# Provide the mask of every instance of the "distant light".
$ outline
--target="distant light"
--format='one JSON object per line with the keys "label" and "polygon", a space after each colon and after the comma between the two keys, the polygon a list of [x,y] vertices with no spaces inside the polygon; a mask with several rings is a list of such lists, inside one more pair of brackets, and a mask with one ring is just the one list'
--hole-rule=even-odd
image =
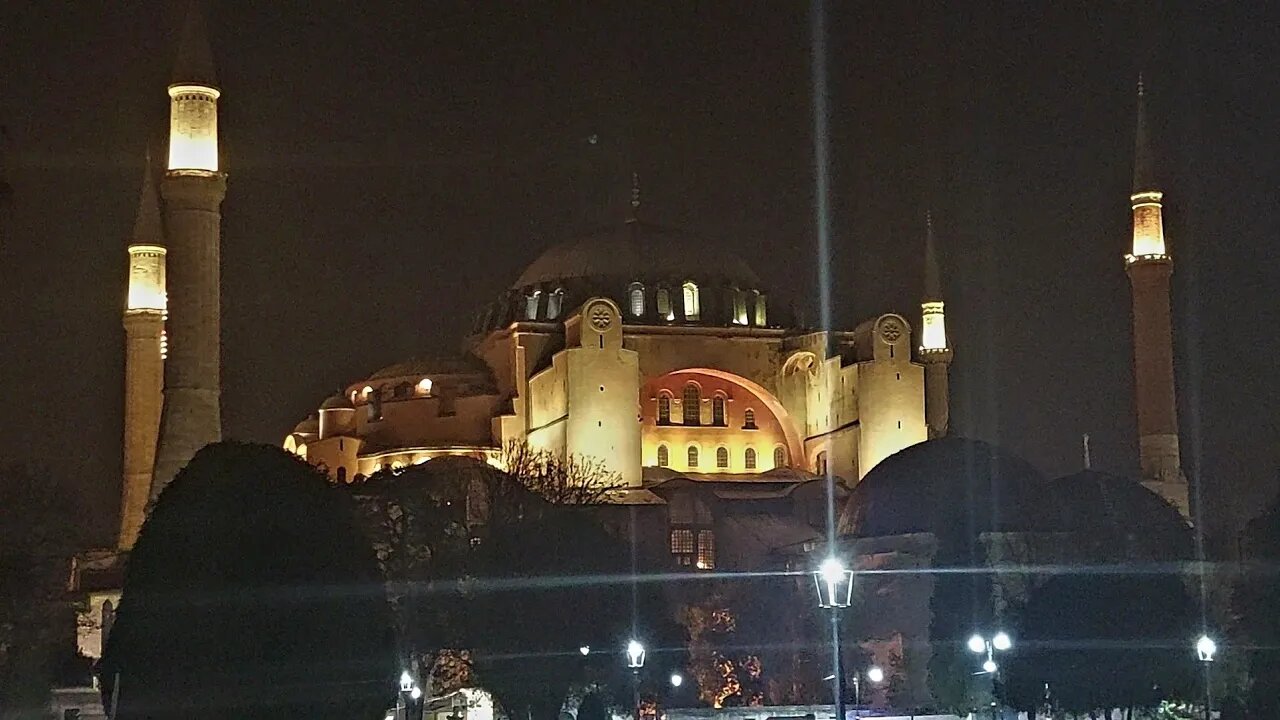
{"label": "distant light", "polygon": [[373,392],[373,388],[367,384],[361,391],[362,396],[367,399]]}
{"label": "distant light", "polygon": [[678,673],[673,673],[670,677],[670,682],[673,687],[680,687],[683,682],[683,677]]}
{"label": "distant light", "polygon": [[995,649],[999,651],[1008,651],[1012,646],[1012,642],[1010,636],[1004,632],[999,632],[992,638],[992,644]]}
{"label": "distant light", "polygon": [[585,656],[589,655],[590,651],[590,647],[586,645],[582,645],[584,646],[580,646],[579,651],[581,655]]}
{"label": "distant light", "polygon": [[970,651],[976,654],[984,652],[986,648],[986,642],[980,635],[974,634],[968,640],[967,645]]}
{"label": "distant light", "polygon": [[414,685],[414,680],[407,670],[402,672],[400,679],[400,685],[401,691],[408,692]]}
{"label": "distant light", "polygon": [[982,667],[984,671],[989,674],[995,673],[997,669],[997,665],[992,659],[988,659],[983,663]]}
{"label": "distant light", "polygon": [[833,557],[829,557],[820,564],[819,571],[824,581],[830,584],[836,584],[841,582],[844,578],[846,570],[843,563],[838,559]]}
{"label": "distant light", "polygon": [[1206,635],[1202,635],[1198,640],[1196,644],[1196,649],[1199,659],[1204,662],[1212,662],[1217,651],[1216,641]]}
{"label": "distant light", "polygon": [[421,698],[423,693],[420,687],[415,686],[411,691],[410,695],[412,699],[417,700]]}
{"label": "distant light", "polygon": [[867,678],[873,683],[878,683],[883,682],[885,676],[883,670],[877,666],[872,666],[867,671]]}
{"label": "distant light", "polygon": [[422,378],[417,385],[419,391],[423,394],[430,394],[432,389],[432,380],[429,378]]}
{"label": "distant light", "polygon": [[628,659],[628,667],[636,669],[641,668],[645,660],[645,647],[638,641],[633,639],[628,642],[626,651]]}

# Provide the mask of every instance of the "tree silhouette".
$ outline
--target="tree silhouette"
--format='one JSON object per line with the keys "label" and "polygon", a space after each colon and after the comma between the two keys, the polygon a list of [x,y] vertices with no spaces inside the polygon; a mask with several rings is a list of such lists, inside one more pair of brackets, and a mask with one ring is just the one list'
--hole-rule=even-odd
{"label": "tree silhouette", "polygon": [[1280,575],[1274,570],[1280,561],[1280,498],[1276,499],[1264,513],[1249,524],[1246,533],[1246,550],[1250,565],[1238,584],[1234,605],[1238,621],[1238,635],[1246,639],[1252,648],[1249,652],[1250,685],[1246,702],[1252,718],[1280,718]]}
{"label": "tree silhouette", "polygon": [[203,448],[164,491],[143,527],[130,558],[120,608],[100,669],[106,704],[118,703],[117,718],[179,719],[378,718],[394,698],[398,671],[383,584],[371,549],[353,521],[348,502],[319,472],[284,451],[269,446],[222,443]]}

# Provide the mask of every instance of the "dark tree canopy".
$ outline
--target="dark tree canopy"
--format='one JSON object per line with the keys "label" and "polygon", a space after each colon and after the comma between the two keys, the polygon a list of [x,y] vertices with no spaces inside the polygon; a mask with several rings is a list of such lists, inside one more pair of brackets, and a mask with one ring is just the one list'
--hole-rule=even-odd
{"label": "dark tree canopy", "polygon": [[118,689],[118,718],[193,719],[376,718],[393,702],[398,671],[384,589],[373,553],[355,524],[347,500],[310,466],[274,447],[221,442],[202,449],[163,492],[145,524],[129,561],[121,605],[100,669],[107,704]]}
{"label": "dark tree canopy", "polygon": [[72,555],[79,549],[82,512],[77,503],[78,494],[67,484],[45,472],[11,465],[0,467],[0,716],[43,710],[57,671],[74,649],[74,611],[67,592],[67,574]]}
{"label": "dark tree canopy", "polygon": [[1237,588],[1234,603],[1239,626],[1236,634],[1245,639],[1251,647],[1248,664],[1250,680],[1247,702],[1251,718],[1280,718],[1280,574],[1277,570],[1280,565],[1280,498],[1276,499],[1262,515],[1249,524],[1246,534],[1246,554],[1250,563]]}

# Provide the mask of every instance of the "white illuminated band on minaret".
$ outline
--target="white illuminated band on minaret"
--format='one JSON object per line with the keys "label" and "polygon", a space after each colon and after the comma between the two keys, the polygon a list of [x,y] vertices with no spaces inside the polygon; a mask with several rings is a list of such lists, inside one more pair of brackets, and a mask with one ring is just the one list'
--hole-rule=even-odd
{"label": "white illuminated band on minaret", "polygon": [[168,167],[170,171],[190,170],[214,172],[219,170],[218,153],[217,101],[221,92],[210,86],[194,84],[176,84],[167,88],[171,101]]}

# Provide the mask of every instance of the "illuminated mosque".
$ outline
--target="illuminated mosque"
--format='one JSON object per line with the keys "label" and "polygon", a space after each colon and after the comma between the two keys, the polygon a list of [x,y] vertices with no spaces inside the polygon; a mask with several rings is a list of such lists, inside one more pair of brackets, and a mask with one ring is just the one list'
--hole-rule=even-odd
{"label": "illuminated mosque", "polygon": [[[498,466],[510,444],[600,461],[617,484],[608,501],[643,512],[648,536],[678,568],[748,570],[777,565],[779,555],[809,553],[825,535],[827,478],[835,477],[843,532],[861,568],[930,564],[953,527],[957,494],[986,499],[995,519],[969,529],[983,541],[989,563],[1052,544],[1062,558],[1061,537],[1044,533],[1044,512],[1023,512],[1057,493],[1090,493],[1111,498],[1121,515],[1169,505],[1189,518],[1187,484],[1179,464],[1169,293],[1172,260],[1163,236],[1160,190],[1154,180],[1140,90],[1131,251],[1116,265],[1131,277],[1141,482],[1094,477],[1050,482],[1025,463],[984,444],[948,437],[948,371],[953,358],[932,225],[922,222],[920,244],[921,301],[918,315],[879,314],[850,329],[814,329],[797,324],[783,299],[732,253],[645,220],[636,194],[627,217],[547,248],[499,297],[477,311],[471,333],[457,356],[406,360],[349,381],[283,438],[283,446],[343,483],[452,455]],[[166,169],[157,182],[148,171],[130,245],[129,288],[124,317],[127,353],[124,467],[119,552],[131,549],[149,502],[200,447],[220,439],[220,213],[227,180],[219,165],[218,105],[222,98],[198,12],[188,17],[169,94],[170,127]],[[84,564],[80,590],[90,592],[92,623],[108,628],[119,585],[90,580],[92,563]],[[103,634],[81,634],[82,652],[97,657]],[[900,628],[881,632],[903,644],[920,633]],[[1030,540],[1012,544],[992,541],[1015,535]],[[911,608],[929,601],[924,587]]]}

